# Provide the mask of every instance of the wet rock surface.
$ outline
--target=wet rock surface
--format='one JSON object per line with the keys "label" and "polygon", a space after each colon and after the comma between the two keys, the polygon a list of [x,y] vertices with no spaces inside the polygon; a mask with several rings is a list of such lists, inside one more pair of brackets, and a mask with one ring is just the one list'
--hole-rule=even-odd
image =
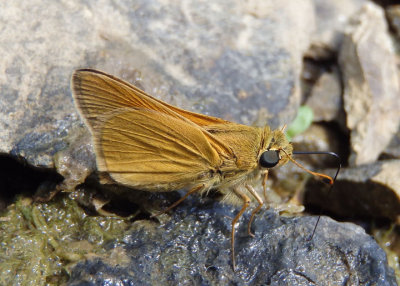
{"label": "wet rock surface", "polygon": [[93,258],[77,264],[71,271],[71,277],[67,285],[97,285],[101,284],[114,285],[126,284],[157,285],[325,285],[339,284],[365,285],[365,282],[380,285],[396,285],[393,272],[381,261],[386,261],[385,253],[363,229],[352,224],[342,224],[325,217],[321,219],[314,237],[309,241],[317,217],[284,218],[271,211],[261,211],[253,223],[254,238],[247,235],[247,225],[249,214],[245,215],[236,234],[236,248],[237,270],[233,273],[230,256],[230,219],[237,210],[209,200],[200,205],[194,199],[176,209],[169,221],[159,226],[156,222],[138,221],[133,225],[132,232],[121,241],[107,244],[108,252],[117,249],[125,259],[116,265],[100,259]]}

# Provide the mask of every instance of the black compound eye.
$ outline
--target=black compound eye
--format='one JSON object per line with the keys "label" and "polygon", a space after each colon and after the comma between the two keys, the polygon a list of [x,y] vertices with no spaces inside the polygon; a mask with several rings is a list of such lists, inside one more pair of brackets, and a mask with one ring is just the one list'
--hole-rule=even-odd
{"label": "black compound eye", "polygon": [[263,153],[262,154],[259,160],[259,164],[263,167],[266,168],[271,168],[277,165],[280,159],[279,152],[278,150],[269,150]]}

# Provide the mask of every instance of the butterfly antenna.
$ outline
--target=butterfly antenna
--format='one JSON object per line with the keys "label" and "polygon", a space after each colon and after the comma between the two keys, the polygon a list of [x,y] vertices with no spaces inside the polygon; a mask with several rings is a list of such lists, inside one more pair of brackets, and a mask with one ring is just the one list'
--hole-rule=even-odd
{"label": "butterfly antenna", "polygon": [[[299,167],[303,170],[315,176],[322,178],[322,180],[330,185],[327,198],[329,199],[330,195],[332,192],[333,187],[341,168],[341,159],[339,155],[333,152],[313,151],[308,152],[304,151],[296,151],[298,152],[293,152],[293,155],[329,155],[335,157],[337,160],[337,170],[333,178],[329,176],[324,174],[311,171],[307,169],[302,165],[296,161],[290,156],[288,156],[289,160],[290,160]],[[314,235],[322,214],[322,207],[321,209],[318,218],[313,230],[312,234],[309,239],[310,240],[312,239]]]}

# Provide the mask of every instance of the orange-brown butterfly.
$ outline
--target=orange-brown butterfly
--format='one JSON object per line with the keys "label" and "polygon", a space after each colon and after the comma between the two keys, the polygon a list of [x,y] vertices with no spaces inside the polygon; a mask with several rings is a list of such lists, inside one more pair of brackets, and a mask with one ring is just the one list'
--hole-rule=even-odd
{"label": "orange-brown butterfly", "polygon": [[[76,70],[72,77],[72,90],[76,105],[92,134],[98,169],[102,172],[107,172],[116,182],[137,189],[153,192],[172,191],[184,188],[188,189],[188,193],[167,209],[169,210],[179,204],[190,194],[207,192],[212,189],[218,189],[226,201],[236,204],[241,202],[242,208],[232,221],[231,240],[233,269],[235,266],[234,242],[235,225],[253,199],[259,204],[252,213],[248,228],[249,234],[253,236],[250,230],[251,222],[264,203],[261,197],[251,184],[255,179],[263,178],[264,198],[266,197],[266,181],[269,168],[282,165],[291,160],[297,164],[292,158],[292,147],[282,130],[272,130],[267,126],[262,128],[243,125],[217,118],[187,111],[165,103],[147,94],[135,86],[102,72],[89,69]],[[313,174],[327,179],[332,183],[334,179],[325,175],[308,171]]]}

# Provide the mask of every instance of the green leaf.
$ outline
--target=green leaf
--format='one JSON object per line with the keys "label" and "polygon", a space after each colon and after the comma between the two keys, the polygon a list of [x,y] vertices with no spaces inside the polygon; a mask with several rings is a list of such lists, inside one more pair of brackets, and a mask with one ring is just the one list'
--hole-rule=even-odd
{"label": "green leaf", "polygon": [[311,108],[307,106],[303,105],[299,109],[296,117],[286,130],[286,137],[287,137],[289,141],[291,141],[293,137],[305,131],[311,124],[313,120],[313,112]]}

